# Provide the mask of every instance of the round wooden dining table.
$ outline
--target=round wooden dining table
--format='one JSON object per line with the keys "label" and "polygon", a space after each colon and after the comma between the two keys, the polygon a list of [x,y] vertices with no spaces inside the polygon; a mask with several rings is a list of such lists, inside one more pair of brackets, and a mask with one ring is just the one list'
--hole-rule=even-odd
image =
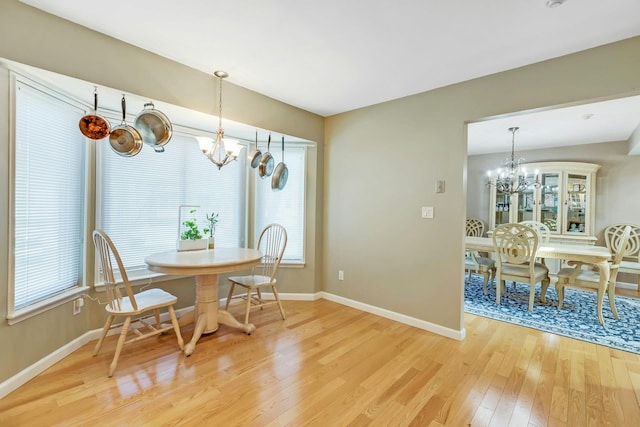
{"label": "round wooden dining table", "polygon": [[238,248],[217,248],[210,249],[187,251],[172,251],[156,253],[146,257],[145,262],[151,271],[172,275],[189,276],[196,276],[196,298],[193,310],[183,315],[179,320],[181,326],[195,322],[194,332],[191,340],[184,348],[185,355],[191,355],[201,335],[215,332],[221,324],[242,330],[249,335],[256,329],[252,323],[241,323],[225,310],[219,309],[218,296],[218,274],[247,269],[259,264],[262,257],[261,252],[254,249]]}

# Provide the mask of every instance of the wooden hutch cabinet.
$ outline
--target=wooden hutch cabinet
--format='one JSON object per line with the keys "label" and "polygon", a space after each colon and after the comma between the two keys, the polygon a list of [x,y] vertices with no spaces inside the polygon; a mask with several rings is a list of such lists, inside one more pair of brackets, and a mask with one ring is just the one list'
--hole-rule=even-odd
{"label": "wooden hutch cabinet", "polygon": [[524,192],[511,195],[497,191],[494,185],[490,185],[490,231],[500,224],[530,220],[542,222],[550,228],[552,235],[551,240],[568,243],[594,244],[597,240],[594,229],[596,198],[596,175],[601,165],[587,163],[571,162],[542,162],[524,164],[528,181],[540,185],[531,185]]}

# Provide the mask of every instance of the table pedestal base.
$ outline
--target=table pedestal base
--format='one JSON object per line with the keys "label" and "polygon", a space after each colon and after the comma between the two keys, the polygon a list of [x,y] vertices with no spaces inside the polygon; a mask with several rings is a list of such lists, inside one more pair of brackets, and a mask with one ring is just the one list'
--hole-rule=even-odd
{"label": "table pedestal base", "polygon": [[240,322],[228,312],[218,308],[218,274],[196,276],[196,299],[193,311],[184,314],[179,320],[180,327],[195,322],[194,332],[191,341],[185,345],[184,352],[186,356],[191,355],[195,349],[196,343],[203,334],[208,334],[217,331],[219,324],[221,324],[241,330],[250,335],[255,330],[255,326],[251,323],[245,324]]}

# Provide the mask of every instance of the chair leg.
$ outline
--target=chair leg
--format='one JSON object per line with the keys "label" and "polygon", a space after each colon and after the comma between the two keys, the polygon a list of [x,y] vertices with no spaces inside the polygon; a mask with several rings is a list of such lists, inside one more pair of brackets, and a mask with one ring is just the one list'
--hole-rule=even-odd
{"label": "chair leg", "polygon": [[225,310],[227,310],[229,306],[230,302],[232,298],[235,286],[235,283],[233,282],[230,283],[230,288],[226,302],[225,306]]}
{"label": "chair leg", "polygon": [[601,292],[598,288],[597,295],[597,313],[598,319],[600,324],[604,325],[604,320],[602,314],[602,303],[604,296],[604,291]]}
{"label": "chair leg", "polygon": [[616,306],[615,305],[615,297],[614,292],[608,292],[607,290],[608,300],[609,298],[610,307],[615,319],[619,319],[619,318]]}
{"label": "chair leg", "polygon": [[484,271],[486,272],[483,272],[484,277],[484,281],[483,285],[484,295],[487,295],[488,293],[487,287],[489,279],[490,273],[489,271]]}
{"label": "chair leg", "polygon": [[93,355],[96,356],[100,350],[102,346],[105,337],[110,329],[115,316],[111,315],[108,315],[108,317],[103,328],[102,332],[97,344],[96,344]]}
{"label": "chair leg", "polygon": [[117,344],[115,352],[114,357],[110,365],[108,376],[112,377],[113,373],[115,370],[120,353],[124,345],[126,338],[127,333],[131,322],[131,316],[127,316],[123,325]]}
{"label": "chair leg", "polygon": [[258,299],[260,306],[261,311],[263,308],[262,304],[264,303],[262,298],[261,289],[259,286],[256,290],[258,297]]}
{"label": "chair leg", "polygon": [[182,351],[184,348],[184,341],[182,337],[178,321],[173,306],[169,306],[168,309],[169,314],[177,339],[179,346],[179,347]]}
{"label": "chair leg", "polygon": [[245,311],[245,319],[244,323],[246,324],[248,323],[251,306],[251,290],[250,286],[247,290],[246,302]]}
{"label": "chair leg", "polygon": [[279,307],[281,314],[283,320],[286,319],[285,312],[283,308],[277,291],[275,285],[272,285],[272,291],[275,297],[277,303]]}
{"label": "chair leg", "polygon": [[161,328],[160,315],[159,309],[155,309],[154,311],[154,315],[156,323],[156,328],[159,329]]}
{"label": "chair leg", "polygon": [[529,302],[528,311],[531,312],[533,308],[534,301],[535,295],[535,283],[530,285]]}
{"label": "chair leg", "polygon": [[499,305],[500,305],[501,294],[502,288],[504,285],[504,281],[502,280],[500,275],[497,276],[496,287],[496,304]]}
{"label": "chair leg", "polygon": [[564,283],[559,281],[558,281],[555,286],[556,291],[558,298],[558,309],[562,309],[564,297]]}
{"label": "chair leg", "polygon": [[541,283],[541,295],[540,299],[542,303],[545,303],[546,301],[546,295],[548,288],[550,284],[550,278],[545,278]]}

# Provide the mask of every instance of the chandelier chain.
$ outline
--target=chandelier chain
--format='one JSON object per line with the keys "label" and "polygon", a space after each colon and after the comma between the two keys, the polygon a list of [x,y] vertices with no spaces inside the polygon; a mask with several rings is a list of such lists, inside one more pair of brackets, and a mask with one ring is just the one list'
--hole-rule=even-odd
{"label": "chandelier chain", "polygon": [[218,119],[219,117],[219,123],[218,130],[222,129],[222,80],[223,80],[220,76],[219,79],[219,114]]}

